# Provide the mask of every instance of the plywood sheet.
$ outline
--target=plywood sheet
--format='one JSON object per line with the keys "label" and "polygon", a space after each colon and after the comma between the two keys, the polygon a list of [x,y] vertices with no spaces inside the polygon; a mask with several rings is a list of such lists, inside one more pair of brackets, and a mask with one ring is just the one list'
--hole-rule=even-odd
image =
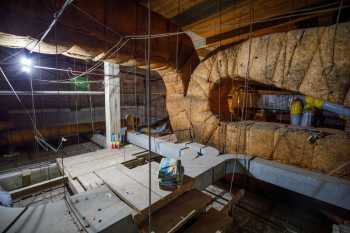
{"label": "plywood sheet", "polygon": [[[95,174],[100,178],[123,200],[127,203],[131,205],[132,207],[140,212],[148,207],[149,203],[148,198],[148,189],[143,185],[142,185],[122,172],[115,166],[95,171]],[[161,198],[159,195],[153,193],[151,196],[151,205],[157,201]]]}

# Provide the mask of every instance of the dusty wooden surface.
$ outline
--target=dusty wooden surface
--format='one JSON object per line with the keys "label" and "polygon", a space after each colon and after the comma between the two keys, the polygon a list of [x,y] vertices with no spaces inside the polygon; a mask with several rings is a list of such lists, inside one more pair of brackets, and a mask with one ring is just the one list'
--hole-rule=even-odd
{"label": "dusty wooden surface", "polygon": [[[69,157],[63,159],[63,167],[61,158],[56,160],[61,173],[64,169],[64,172],[68,178],[68,183],[73,193],[80,193],[98,188],[104,184],[109,188],[121,199],[131,207],[134,211],[133,215],[134,221],[138,223],[143,221],[147,216],[149,203],[148,199],[149,193],[148,178],[149,172],[148,164],[144,164],[131,169],[122,164],[134,160],[145,150],[130,144],[118,150],[112,150],[106,149],[90,153]],[[158,177],[159,164],[156,162],[151,162],[151,210],[153,212],[162,207],[188,190],[192,189],[193,183],[193,179],[185,176],[183,185],[173,191],[167,191],[160,189]]]}
{"label": "dusty wooden surface", "polygon": [[195,233],[199,232],[214,233],[220,232],[224,233],[225,232],[229,232],[230,226],[232,223],[232,218],[223,213],[218,211],[214,209],[210,209],[210,210],[202,215],[191,225],[186,229],[182,232],[187,233]]}
{"label": "dusty wooden surface", "polygon": [[[152,231],[159,233],[173,232],[178,229],[184,224],[188,221],[202,212],[205,208],[211,201],[210,197],[196,190],[192,190],[183,194],[173,201],[156,212],[152,216]],[[148,226],[147,221],[140,225],[140,232],[148,232]]]}

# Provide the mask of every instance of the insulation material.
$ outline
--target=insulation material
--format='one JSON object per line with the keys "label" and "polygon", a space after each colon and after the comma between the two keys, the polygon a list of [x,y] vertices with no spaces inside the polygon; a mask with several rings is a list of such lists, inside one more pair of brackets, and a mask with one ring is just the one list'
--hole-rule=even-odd
{"label": "insulation material", "polygon": [[[315,154],[322,146],[327,147],[327,139],[320,139],[314,143],[308,141],[311,134],[310,130],[276,123],[238,122],[224,123],[218,119],[219,113],[215,112],[216,100],[209,99],[214,88],[222,79],[243,80],[248,75],[249,80],[271,85],[332,102],[349,106],[350,68],[350,39],[350,23],[342,23],[338,25],[336,35],[334,26],[295,30],[285,33],[278,33],[252,38],[251,53],[249,57],[249,41],[227,47],[213,54],[202,62],[194,71],[191,77],[187,95],[178,98],[186,99],[179,108],[180,112],[184,109],[187,114],[183,114],[179,117],[170,117],[173,128],[181,122],[188,122],[195,136],[195,140],[204,144],[208,143],[228,153],[245,153],[269,159],[277,160],[284,163],[319,171],[327,171],[344,161],[350,160],[347,156],[349,149],[350,139],[343,137],[343,144],[336,149],[329,148],[321,153]],[[277,108],[286,108],[289,96],[283,100],[283,106],[273,106]],[[341,137],[342,133],[334,131],[334,137]],[[334,63],[331,52],[334,45],[335,50]],[[167,98],[174,93],[167,90]],[[170,78],[162,77],[170,83]],[[338,143],[335,139],[334,146]],[[222,128],[226,123],[226,129]]]}
{"label": "insulation material", "polygon": [[212,145],[218,149],[219,149],[219,151],[223,152],[226,150],[225,146],[226,138],[226,134],[227,124],[223,123],[221,123],[214,132],[209,140],[208,145]]}
{"label": "insulation material", "polygon": [[350,162],[350,138],[344,133],[342,134],[332,134],[321,138],[317,140],[315,144],[314,155],[312,162],[312,166],[313,168],[323,172],[328,173],[338,168],[346,163]]}
{"label": "insulation material", "polygon": [[247,128],[252,126],[251,125],[255,123],[252,121],[244,121],[240,122],[236,122],[227,124],[226,135],[226,148],[227,152],[234,153],[245,153],[246,141],[246,136]]}
{"label": "insulation material", "polygon": [[312,162],[314,145],[308,142],[308,138],[310,137],[310,133],[306,130],[296,127],[288,127],[284,128],[279,128],[275,133],[275,143],[273,155],[273,159],[279,161],[283,163],[295,165],[302,167],[308,168],[312,168]]}
{"label": "insulation material", "polygon": [[268,159],[271,159],[272,157],[274,146],[274,139],[275,131],[279,128],[284,126],[285,125],[281,124],[266,122],[256,122],[255,124],[251,125],[247,131],[246,136],[246,147],[245,152],[250,155],[253,155]]}

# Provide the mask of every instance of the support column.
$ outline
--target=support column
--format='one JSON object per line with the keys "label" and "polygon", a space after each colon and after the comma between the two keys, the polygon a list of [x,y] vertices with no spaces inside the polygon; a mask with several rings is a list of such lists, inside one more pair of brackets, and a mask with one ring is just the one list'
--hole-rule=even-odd
{"label": "support column", "polygon": [[120,131],[121,124],[120,115],[120,79],[119,74],[120,72],[119,65],[106,62],[104,62],[104,70],[105,78],[104,76],[105,90],[105,112],[106,134],[106,148],[112,148],[112,135],[114,134],[117,138]]}

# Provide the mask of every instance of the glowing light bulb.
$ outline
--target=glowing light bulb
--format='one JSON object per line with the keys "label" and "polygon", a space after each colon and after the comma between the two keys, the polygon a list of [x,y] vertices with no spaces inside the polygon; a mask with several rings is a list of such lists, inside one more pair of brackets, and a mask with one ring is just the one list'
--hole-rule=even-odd
{"label": "glowing light bulb", "polygon": [[32,72],[31,71],[32,65],[33,63],[31,59],[26,57],[21,57],[20,62],[20,63],[22,66],[22,71],[28,73]]}
{"label": "glowing light bulb", "polygon": [[31,68],[27,66],[23,66],[21,70],[24,72],[29,73],[31,72]]}

